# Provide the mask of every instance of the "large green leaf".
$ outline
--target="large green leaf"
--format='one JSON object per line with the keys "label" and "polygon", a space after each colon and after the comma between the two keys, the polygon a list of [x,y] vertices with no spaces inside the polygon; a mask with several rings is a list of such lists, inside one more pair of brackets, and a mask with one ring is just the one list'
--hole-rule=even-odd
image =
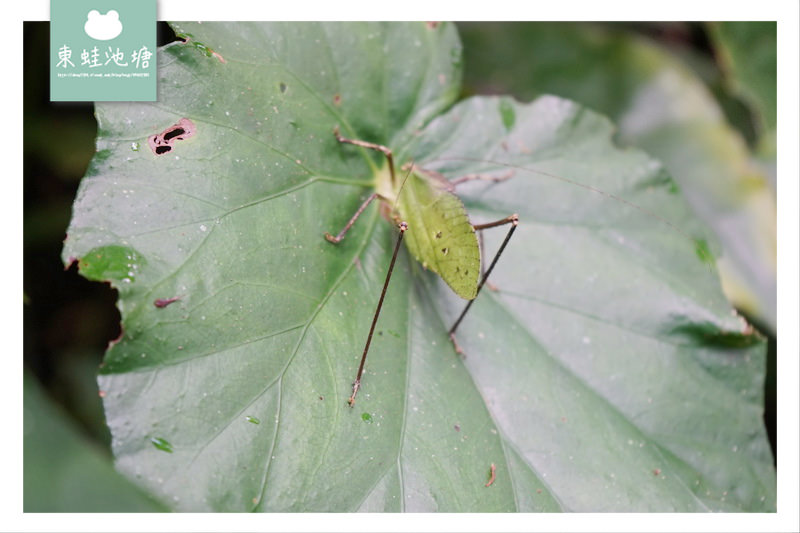
{"label": "large green leaf", "polygon": [[[160,50],[160,99],[154,104],[98,104],[98,153],[81,186],[63,257],[79,259],[83,274],[119,287],[124,334],[109,350],[99,379],[119,469],[178,510],[256,511],[775,510],[775,478],[761,422],[764,344],[726,304],[711,266],[697,256],[693,240],[703,234],[660,165],[640,152],[613,149],[610,122],[570,102],[550,97],[523,106],[509,99],[471,99],[436,117],[454,99],[459,81],[460,45],[453,26],[414,24],[175,24],[192,39]],[[504,184],[469,183],[462,196],[476,224],[518,212],[522,222],[493,276],[500,290],[482,292],[457,334],[467,358],[458,359],[446,331],[464,303],[436,276],[400,253],[354,409],[346,403],[397,233],[372,205],[338,246],[326,242],[323,232],[337,232],[366,196],[382,159],[361,148],[337,144],[332,132],[337,124],[345,136],[391,145],[399,165],[410,160],[450,177],[475,172],[516,174]],[[150,152],[145,139],[186,117],[198,130],[163,157]],[[544,175],[540,171],[590,184],[676,222],[674,227],[603,194]],[[486,252],[495,249],[504,229],[486,232]],[[492,463],[497,479],[486,487]]]}

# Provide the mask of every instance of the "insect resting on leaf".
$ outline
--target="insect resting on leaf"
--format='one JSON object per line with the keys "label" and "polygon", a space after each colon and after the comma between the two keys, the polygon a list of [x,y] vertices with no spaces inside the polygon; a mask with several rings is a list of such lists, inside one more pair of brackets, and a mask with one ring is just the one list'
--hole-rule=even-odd
{"label": "insect resting on leaf", "polygon": [[[502,181],[511,177],[513,173],[499,177],[469,175],[450,181],[438,173],[421,169],[410,162],[402,167],[406,174],[403,180],[397,179],[391,150],[387,146],[341,137],[337,126],[333,132],[340,143],[350,144],[379,151],[385,155],[389,169],[389,178],[376,183],[376,190],[362,204],[340,232],[335,236],[325,232],[325,238],[332,243],[339,243],[358,218],[373,200],[378,199],[382,202],[384,214],[396,222],[400,231],[372,322],[348,403],[352,407],[359,389],[367,354],[401,243],[406,233],[405,242],[410,252],[424,267],[438,274],[457,295],[468,301],[448,333],[457,353],[463,353],[455,338],[455,333],[464,316],[479,293],[518,225],[519,219],[517,213],[490,223],[474,225],[470,222],[463,204],[453,191],[459,183],[474,180]],[[510,229],[488,268],[483,272],[481,261],[481,248],[476,231],[509,224]]]}

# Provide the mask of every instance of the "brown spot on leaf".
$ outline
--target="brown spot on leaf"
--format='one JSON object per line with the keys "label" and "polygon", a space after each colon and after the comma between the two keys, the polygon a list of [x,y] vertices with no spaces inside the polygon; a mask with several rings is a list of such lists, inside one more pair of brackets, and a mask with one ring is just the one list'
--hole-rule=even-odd
{"label": "brown spot on leaf", "polygon": [[496,466],[493,462],[490,466],[490,477],[488,481],[485,485],[485,487],[487,487],[491,486],[494,482],[496,478]]}
{"label": "brown spot on leaf", "polygon": [[161,298],[155,300],[153,303],[155,307],[160,308],[164,308],[171,304],[172,303],[180,299],[180,295],[175,297],[163,299]]}

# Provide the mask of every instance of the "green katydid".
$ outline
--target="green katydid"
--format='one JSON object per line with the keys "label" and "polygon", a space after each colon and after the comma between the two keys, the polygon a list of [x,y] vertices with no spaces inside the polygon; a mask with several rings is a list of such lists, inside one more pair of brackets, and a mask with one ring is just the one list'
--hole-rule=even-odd
{"label": "green katydid", "polygon": [[[468,302],[448,333],[457,353],[463,353],[455,338],[455,332],[483,286],[518,225],[519,219],[516,213],[496,221],[475,226],[470,222],[464,205],[453,191],[457,184],[476,179],[499,181],[510,178],[511,173],[500,177],[472,175],[449,181],[438,173],[420,168],[411,163],[404,165],[405,177],[401,181],[396,174],[391,150],[387,146],[341,137],[337,126],[333,132],[340,143],[350,144],[379,151],[385,155],[389,170],[388,179],[376,182],[376,190],[361,205],[336,237],[327,232],[324,237],[334,244],[340,242],[358,218],[373,200],[379,199],[384,205],[388,215],[395,220],[400,231],[370,328],[348,403],[352,407],[359,389],[368,351],[401,243],[407,230],[406,245],[410,252],[424,267],[438,274],[456,294]],[[510,229],[488,268],[482,273],[480,244],[476,231],[509,224]]]}
{"label": "green katydid", "polygon": [[[455,333],[489,276],[519,223],[518,214],[513,214],[496,221],[477,225],[471,223],[461,199],[454,193],[455,186],[468,181],[479,180],[498,182],[511,178],[516,170],[531,171],[511,164],[496,163],[510,170],[500,176],[472,174],[449,180],[437,172],[409,163],[402,165],[404,175],[398,176],[395,172],[392,150],[385,146],[360,140],[344,138],[335,127],[334,134],[339,142],[376,150],[384,154],[388,167],[388,173],[381,173],[375,184],[375,192],[369,195],[342,229],[336,236],[326,233],[324,238],[333,243],[339,243],[364,210],[377,198],[381,201],[386,216],[396,222],[400,230],[381,293],[374,315],[348,403],[353,406],[359,389],[366,359],[400,245],[404,238],[409,251],[424,267],[437,273],[457,295],[468,301],[448,332],[457,354],[464,354],[456,340]],[[660,215],[618,196],[564,177],[537,170],[536,173],[582,188],[634,209],[661,222],[668,228],[694,244],[695,251],[704,263],[714,263],[705,241],[694,238]],[[481,265],[482,241],[476,232],[507,224],[511,226],[488,267],[484,270]]]}

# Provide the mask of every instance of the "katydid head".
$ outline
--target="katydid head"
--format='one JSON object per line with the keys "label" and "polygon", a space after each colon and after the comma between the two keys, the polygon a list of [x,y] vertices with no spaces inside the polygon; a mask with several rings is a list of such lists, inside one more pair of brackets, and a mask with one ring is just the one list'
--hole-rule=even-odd
{"label": "katydid head", "polygon": [[392,205],[391,212],[395,221],[399,221],[403,217],[399,216],[398,207],[399,200],[408,179],[414,169],[413,161],[402,165],[401,170],[405,173],[402,180],[396,188],[396,191],[393,195],[394,200]]}

